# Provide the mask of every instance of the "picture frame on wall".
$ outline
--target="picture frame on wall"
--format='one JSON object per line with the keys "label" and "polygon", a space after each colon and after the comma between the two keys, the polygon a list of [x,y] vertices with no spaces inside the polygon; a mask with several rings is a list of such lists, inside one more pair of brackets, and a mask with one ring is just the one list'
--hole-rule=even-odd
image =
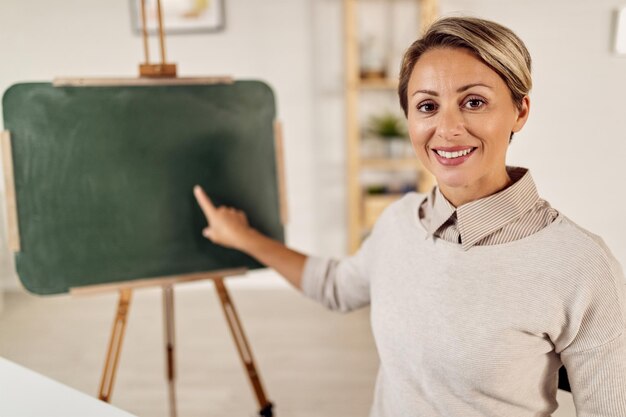
{"label": "picture frame on wall", "polygon": [[[222,31],[225,26],[224,0],[161,0],[161,4],[163,23],[163,29],[166,34],[178,34],[200,32],[215,32]],[[158,31],[158,23],[157,0],[145,0],[146,14],[146,26],[149,35],[155,35]],[[141,0],[129,0],[131,8],[132,30],[139,36],[142,32]]]}

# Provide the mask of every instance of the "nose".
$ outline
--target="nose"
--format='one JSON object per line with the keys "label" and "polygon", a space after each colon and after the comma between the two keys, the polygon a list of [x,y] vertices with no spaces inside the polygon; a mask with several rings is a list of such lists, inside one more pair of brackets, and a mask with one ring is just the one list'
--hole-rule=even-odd
{"label": "nose", "polygon": [[455,106],[451,106],[451,108],[444,109],[440,108],[436,132],[436,135],[445,140],[452,140],[462,135],[464,128],[464,121],[460,109]]}

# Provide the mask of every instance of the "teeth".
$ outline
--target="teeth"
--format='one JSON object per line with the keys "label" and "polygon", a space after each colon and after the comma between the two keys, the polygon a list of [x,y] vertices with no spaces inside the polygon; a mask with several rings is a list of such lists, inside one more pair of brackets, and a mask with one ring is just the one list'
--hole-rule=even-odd
{"label": "teeth", "polygon": [[473,149],[474,148],[469,148],[461,151],[449,152],[438,150],[436,150],[437,154],[442,157],[449,159],[457,158],[469,154]]}

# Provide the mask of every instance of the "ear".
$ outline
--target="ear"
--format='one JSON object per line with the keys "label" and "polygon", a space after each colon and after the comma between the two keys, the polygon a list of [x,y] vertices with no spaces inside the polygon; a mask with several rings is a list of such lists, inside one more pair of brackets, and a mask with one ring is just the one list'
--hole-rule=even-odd
{"label": "ear", "polygon": [[518,110],[516,119],[514,124],[512,128],[512,132],[518,132],[522,129],[526,122],[528,118],[530,109],[530,99],[528,95],[523,97],[520,108]]}

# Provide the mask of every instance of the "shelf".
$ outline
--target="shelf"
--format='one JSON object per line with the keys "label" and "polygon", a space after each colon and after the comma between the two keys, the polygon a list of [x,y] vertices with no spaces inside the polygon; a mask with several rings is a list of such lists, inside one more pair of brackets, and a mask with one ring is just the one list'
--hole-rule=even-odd
{"label": "shelf", "polygon": [[363,227],[367,230],[371,229],[379,216],[384,210],[388,206],[402,197],[404,194],[382,194],[380,195],[365,195],[363,199],[364,210],[363,213]]}
{"label": "shelf", "polygon": [[354,88],[365,90],[394,90],[398,88],[398,79],[384,79],[362,79],[358,80],[356,84],[353,85]]}
{"label": "shelf", "polygon": [[380,206],[385,206],[390,204],[402,197],[405,194],[396,193],[398,194],[366,194],[364,197],[364,201],[365,205]]}
{"label": "shelf", "polygon": [[379,158],[375,159],[361,159],[361,169],[368,169],[391,170],[413,170],[417,171],[421,169],[420,168],[419,161],[415,158]]}

